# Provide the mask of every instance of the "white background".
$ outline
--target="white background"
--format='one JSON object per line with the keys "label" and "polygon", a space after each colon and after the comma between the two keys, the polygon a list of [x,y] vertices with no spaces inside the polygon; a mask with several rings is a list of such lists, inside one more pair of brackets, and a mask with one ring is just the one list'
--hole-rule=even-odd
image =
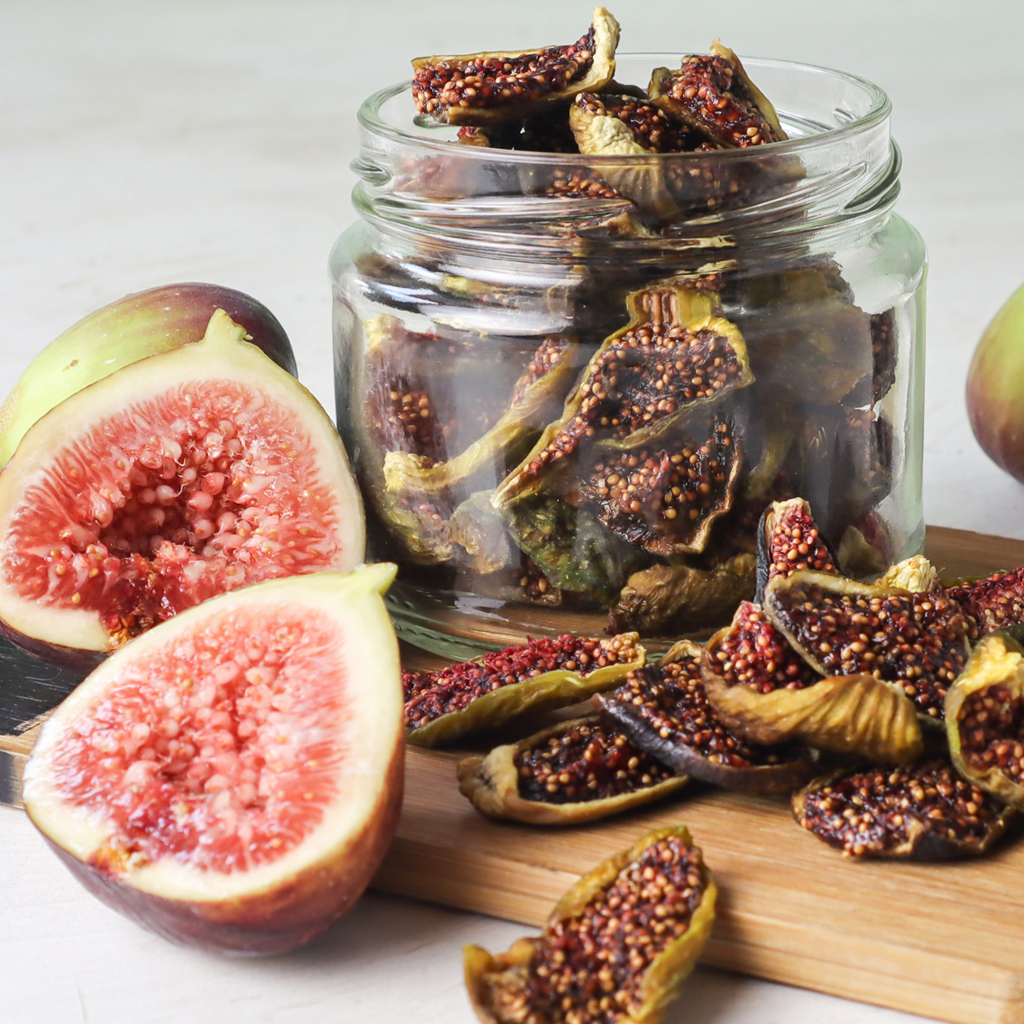
{"label": "white background", "polygon": [[[127,292],[180,280],[207,280],[249,291],[274,310],[294,341],[302,379],[332,412],[329,292],[324,262],[335,237],[352,221],[350,160],[356,155],[355,111],[363,96],[407,75],[410,56],[514,47],[575,40],[588,22],[589,3],[436,1],[100,0],[0,0],[0,390],[6,391],[35,353],[78,318]],[[741,54],[786,58],[841,68],[878,82],[892,97],[894,131],[904,153],[902,212],[922,233],[930,251],[925,473],[926,521],[1024,538],[1024,489],[990,463],[972,439],[962,399],[966,369],[981,329],[1024,277],[1023,9],[1017,2],[748,2],[693,4],[652,1],[611,7],[623,25],[622,51],[704,49],[716,34]],[[6,1024],[185,1024],[253,1022],[471,1021],[461,984],[460,947],[466,940],[504,949],[522,927],[379,896],[368,896],[337,929],[298,955],[259,962],[227,962],[173,948],[107,911],[73,883],[18,812],[0,807],[0,1019]],[[906,1015],[701,969],[667,1019],[668,1024],[789,1024],[911,1021]]]}

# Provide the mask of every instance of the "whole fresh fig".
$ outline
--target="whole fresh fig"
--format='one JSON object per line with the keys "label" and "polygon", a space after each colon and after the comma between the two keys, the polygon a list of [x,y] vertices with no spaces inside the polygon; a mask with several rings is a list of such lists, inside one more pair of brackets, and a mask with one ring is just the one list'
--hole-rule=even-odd
{"label": "whole fresh fig", "polygon": [[206,283],[178,283],[131,294],[84,317],[49,344],[28,366],[0,408],[0,466],[6,465],[28,428],[62,400],[130,363],[201,340],[214,310],[220,308],[245,329],[254,344],[291,375],[296,376],[296,363],[288,337],[278,320],[262,303],[240,291]]}
{"label": "whole fresh fig", "polygon": [[986,328],[976,348],[969,371],[966,391],[968,412],[973,431],[983,450],[1000,466],[1017,479],[1024,482],[1024,285],[1008,300]]}

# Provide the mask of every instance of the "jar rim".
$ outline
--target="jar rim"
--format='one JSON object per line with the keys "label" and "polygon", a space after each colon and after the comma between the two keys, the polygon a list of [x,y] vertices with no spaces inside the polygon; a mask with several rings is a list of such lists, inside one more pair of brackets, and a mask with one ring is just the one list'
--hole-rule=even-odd
{"label": "jar rim", "polygon": [[[750,68],[775,68],[803,73],[817,74],[858,87],[870,102],[867,111],[843,124],[823,129],[805,136],[771,144],[771,152],[781,154],[802,154],[851,139],[870,131],[891,115],[891,101],[883,89],[869,80],[852,73],[813,64],[773,58],[743,57],[744,66]],[[381,116],[381,109],[386,102],[411,89],[411,81],[404,81],[381,89],[367,97],[360,106],[357,116],[359,124],[372,134],[428,152],[446,152],[453,145],[450,139],[433,139],[390,123]],[[660,158],[676,161],[688,157],[723,159],[749,158],[757,146],[700,153],[588,154],[587,161],[599,166],[603,161],[626,167],[630,161],[649,161]],[[460,159],[507,160],[510,164],[525,163],[557,166],[565,163],[567,154],[525,150],[510,150],[464,146],[460,152]],[[617,55],[617,59],[642,59],[658,62],[679,60],[679,53],[651,52],[628,52]]]}

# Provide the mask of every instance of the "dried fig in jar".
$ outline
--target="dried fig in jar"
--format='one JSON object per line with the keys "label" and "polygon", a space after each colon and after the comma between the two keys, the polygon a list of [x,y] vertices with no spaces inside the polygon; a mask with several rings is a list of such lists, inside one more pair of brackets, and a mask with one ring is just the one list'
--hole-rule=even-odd
{"label": "dried fig in jar", "polygon": [[767,587],[764,604],[767,616],[800,655],[821,674],[846,676],[867,673],[909,697],[923,720],[941,722],[947,690],[963,669],[969,653],[966,619],[958,606],[942,592],[914,593],[804,570],[789,577],[774,579]]}
{"label": "dried fig in jar", "polygon": [[660,799],[680,790],[689,780],[633,744],[626,733],[597,713],[555,725],[518,742],[494,748],[486,757],[474,756],[460,760],[457,770],[460,790],[481,813],[495,818],[516,820],[539,825],[565,825],[601,819]]}
{"label": "dried fig in jar", "polygon": [[919,757],[923,747],[921,728],[913,703],[901,692],[866,672],[824,677],[790,646],[785,636],[772,625],[762,607],[744,601],[737,610],[732,624],[714,635],[705,648],[702,669],[708,699],[724,725],[750,742],[767,745],[798,741],[818,749],[840,753],[857,753],[873,761],[894,762],[911,761]]}
{"label": "dried fig in jar", "polygon": [[712,293],[695,289],[668,288],[632,292],[626,301],[632,319],[628,326],[608,337],[591,359],[576,390],[568,397],[562,417],[547,427],[533,449],[499,487],[495,501],[499,508],[544,489],[547,475],[557,473],[582,444],[604,443],[613,449],[624,450],[654,443],[685,417],[720,400],[727,393],[752,383],[745,345],[732,324],[712,315],[718,298]]}
{"label": "dried fig in jar", "polygon": [[1024,651],[1018,639],[1006,632],[998,631],[983,637],[975,647],[965,668],[947,694],[945,705],[946,731],[953,763],[962,776],[998,799],[1019,809],[1024,807]]}
{"label": "dried fig in jar", "polygon": [[629,544],[604,527],[588,508],[579,508],[559,497],[540,494],[514,503],[505,510],[504,517],[509,533],[523,554],[537,566],[552,586],[607,606],[614,601],[627,579],[646,562],[643,551]]}
{"label": "dried fig in jar", "polygon": [[449,124],[487,126],[538,114],[584,90],[600,88],[612,79],[615,68],[614,55],[619,36],[619,24],[605,8],[597,7],[589,31],[574,44],[515,52],[485,52],[471,55],[421,57],[413,60],[412,96],[420,113]]}
{"label": "dried fig in jar", "polygon": [[780,124],[774,107],[750,79],[736,54],[717,39],[712,44],[710,55],[690,55],[683,57],[680,70],[675,72],[662,67],[655,70],[648,90],[653,102],[703,135],[719,147],[738,148],[787,140],[787,136]]}
{"label": "dried fig in jar", "polygon": [[718,420],[704,424],[696,423],[666,448],[642,448],[603,454],[583,478],[579,491],[582,501],[595,509],[598,520],[612,533],[650,553],[664,557],[704,551],[715,521],[730,510],[743,464],[743,452],[731,420]]}
{"label": "dried fig in jar", "polygon": [[674,770],[725,788],[771,792],[789,792],[814,775],[814,761],[809,750],[795,743],[771,748],[748,743],[723,724],[708,701],[702,674],[702,649],[688,640],[676,644],[658,663],[631,670],[618,688],[597,698],[602,709],[637,746]]}
{"label": "dried fig in jar", "polygon": [[793,813],[797,822],[824,842],[842,851],[844,856],[895,858],[923,861],[945,861],[983,854],[1000,838],[1013,812],[999,801],[959,776],[945,757],[912,765],[871,767],[867,769],[841,770],[813,781],[793,796]]}
{"label": "dried fig in jar", "polygon": [[441,494],[455,487],[463,486],[475,476],[490,469],[492,477],[502,475],[505,459],[523,448],[559,410],[575,376],[575,341],[566,337],[548,337],[541,343],[521,377],[515,383],[508,408],[484,434],[450,459],[437,461],[426,455],[402,451],[388,451],[384,459],[384,478],[389,491],[423,497]]}
{"label": "dried fig in jar", "polygon": [[614,1021],[657,1024],[692,969],[711,932],[717,887],[684,825],[650,832],[626,850],[608,859],[574,885],[555,907],[539,937],[518,940],[506,953],[494,955],[472,944],[464,950],[465,984],[475,1011],[483,1024],[607,1024]]}
{"label": "dried fig in jar", "polygon": [[631,575],[610,610],[609,631],[637,630],[642,635],[677,635],[719,622],[742,601],[753,597],[755,586],[755,555],[743,552],[731,557],[709,569],[687,564],[656,564]]}
{"label": "dried fig in jar", "polygon": [[576,703],[615,685],[631,668],[644,664],[645,652],[634,632],[600,640],[566,634],[554,639],[537,639],[436,671],[403,672],[407,741],[420,746],[440,746],[468,734],[505,723],[529,711],[538,712]]}

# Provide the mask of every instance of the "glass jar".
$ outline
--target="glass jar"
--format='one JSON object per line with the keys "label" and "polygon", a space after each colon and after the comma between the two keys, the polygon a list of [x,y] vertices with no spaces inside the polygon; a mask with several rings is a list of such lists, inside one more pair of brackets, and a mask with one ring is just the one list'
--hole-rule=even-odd
{"label": "glass jar", "polygon": [[[780,61],[748,60],[747,72],[777,107],[790,141],[740,150],[623,157],[503,150],[456,144],[456,129],[417,119],[407,84],[377,92],[361,108],[362,148],[353,200],[362,219],[341,236],[332,254],[338,422],[366,499],[369,557],[397,561],[400,573],[387,599],[401,637],[449,657],[464,657],[538,635],[639,629],[653,651],[727,621],[738,600],[753,594],[757,523],[770,501],[801,495],[850,574],[867,576],[920,549],[925,253],[917,231],[892,212],[898,194],[899,152],[890,136],[890,103],[879,88],[852,75]],[[665,54],[617,57],[618,81],[646,81],[653,66],[678,60]]]}

